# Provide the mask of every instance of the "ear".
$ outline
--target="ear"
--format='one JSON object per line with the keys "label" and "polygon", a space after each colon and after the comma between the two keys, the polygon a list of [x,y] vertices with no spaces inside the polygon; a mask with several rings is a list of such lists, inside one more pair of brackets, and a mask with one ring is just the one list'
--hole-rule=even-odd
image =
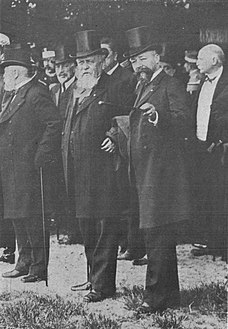
{"label": "ear", "polygon": [[156,63],[158,64],[160,61],[160,55],[156,53],[155,55]]}
{"label": "ear", "polygon": [[213,56],[212,59],[212,65],[215,66],[217,65],[218,61],[217,56]]}

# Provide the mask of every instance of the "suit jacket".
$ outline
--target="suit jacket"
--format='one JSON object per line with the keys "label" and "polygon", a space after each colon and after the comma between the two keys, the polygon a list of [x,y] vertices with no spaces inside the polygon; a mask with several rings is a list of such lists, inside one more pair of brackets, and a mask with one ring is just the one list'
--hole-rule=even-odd
{"label": "suit jacket", "polygon": [[[140,224],[141,228],[152,228],[187,219],[190,212],[189,187],[184,155],[184,139],[188,134],[190,117],[189,112],[186,93],[182,84],[162,71],[158,75],[146,88],[144,92],[142,86],[138,88],[138,92],[134,107],[137,108],[130,113],[129,149],[130,149],[131,168],[135,173],[137,189],[138,190],[140,214]],[[148,119],[139,108],[146,102],[153,104],[158,113],[158,123],[156,127],[148,121]]]}
{"label": "suit jacket", "polygon": [[56,159],[56,154],[60,148],[61,128],[61,123],[60,118],[55,106],[50,97],[47,89],[34,79],[20,88],[14,98],[0,115],[0,169],[4,203],[4,218],[16,219],[41,214],[39,173],[35,166],[45,166],[46,163],[52,164]]}
{"label": "suit jacket", "polygon": [[88,98],[87,96],[79,106],[78,101],[77,88],[73,94],[67,110],[67,117],[65,122],[62,143],[62,147],[65,177],[67,180],[68,172],[67,158],[69,153],[70,144],[74,162],[75,189],[76,211],[76,216],[88,218],[95,217],[114,217],[119,213],[118,206],[118,197],[114,167],[113,154],[108,153],[101,150],[101,144],[105,138],[105,134],[111,127],[112,118],[116,115],[121,114],[121,108],[107,105],[99,105],[99,101],[111,102],[116,104],[118,101],[118,87],[112,84],[109,76],[104,73]]}
{"label": "suit jacket", "polygon": [[118,66],[110,76],[109,74],[110,80],[110,82],[113,86],[117,85],[118,86],[118,103],[122,105],[122,113],[125,114],[129,114],[130,110],[131,110],[130,106],[132,106],[135,98],[135,94],[134,94],[136,83],[137,82],[136,78],[131,71],[125,68],[124,68],[120,65],[118,65]]}
{"label": "suit jacket", "polygon": [[76,86],[76,78],[72,83],[61,95],[60,99],[59,100],[60,87],[61,87],[60,83],[55,84],[51,89],[50,92],[51,92],[51,96],[56,106],[58,107],[61,118],[62,118],[63,121],[65,118],[66,113],[67,105],[71,96],[73,90]]}

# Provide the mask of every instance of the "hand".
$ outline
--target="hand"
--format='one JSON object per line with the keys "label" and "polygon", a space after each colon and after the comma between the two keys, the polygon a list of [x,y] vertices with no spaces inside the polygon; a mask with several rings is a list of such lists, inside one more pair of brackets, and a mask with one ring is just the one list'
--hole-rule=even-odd
{"label": "hand", "polygon": [[102,143],[101,145],[101,149],[105,151],[105,152],[109,152],[110,153],[114,152],[115,148],[115,144],[112,142],[110,138],[106,138]]}
{"label": "hand", "polygon": [[156,111],[154,105],[149,103],[147,103],[143,104],[140,108],[144,113],[143,114],[145,117],[145,115],[152,116]]}

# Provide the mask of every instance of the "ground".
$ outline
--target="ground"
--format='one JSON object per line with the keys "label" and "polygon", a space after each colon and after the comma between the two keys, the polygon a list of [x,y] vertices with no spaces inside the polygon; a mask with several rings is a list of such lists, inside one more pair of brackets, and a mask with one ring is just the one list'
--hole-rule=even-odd
{"label": "ground", "polygon": [[[41,282],[33,284],[25,284],[21,282],[20,278],[14,279],[3,279],[0,275],[0,293],[13,293],[16,291],[24,292],[25,291],[32,291],[36,293],[54,296],[57,294],[61,296],[65,299],[69,299],[75,302],[81,302],[85,292],[72,292],[70,288],[72,285],[86,281],[86,264],[83,246],[79,245],[59,245],[55,236],[52,236],[48,280],[48,287],[45,286],[45,282]],[[101,302],[90,304],[86,306],[90,312],[100,312],[105,315],[120,319],[123,323],[122,328],[126,329],[145,328],[141,326],[142,319],[132,321],[132,311],[127,310],[124,306],[124,299],[120,292],[122,291],[123,287],[127,287],[131,288],[135,285],[142,286],[145,280],[145,276],[146,266],[133,266],[131,261],[118,261],[117,276],[117,297],[114,299],[107,299]],[[192,246],[187,244],[177,246],[178,256],[178,265],[181,290],[187,290],[203,284],[209,284],[213,282],[225,282],[225,277],[227,273],[226,264],[217,258],[214,262],[210,256],[193,257],[190,252]],[[189,325],[185,328],[202,328],[206,329],[215,328],[225,328],[225,322],[213,317],[206,315],[197,320],[197,314],[193,317],[190,316]],[[0,263],[0,272],[2,273],[13,269],[14,265]],[[194,316],[194,304],[190,306],[193,310],[192,313]]]}

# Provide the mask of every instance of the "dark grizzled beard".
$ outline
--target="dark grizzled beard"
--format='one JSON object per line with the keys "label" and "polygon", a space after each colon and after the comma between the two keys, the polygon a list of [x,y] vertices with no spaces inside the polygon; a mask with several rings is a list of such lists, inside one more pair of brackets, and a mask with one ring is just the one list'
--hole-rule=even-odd
{"label": "dark grizzled beard", "polygon": [[144,83],[148,83],[150,81],[153,74],[154,73],[150,68],[142,66],[143,67],[139,67],[135,73],[137,77],[137,80]]}

